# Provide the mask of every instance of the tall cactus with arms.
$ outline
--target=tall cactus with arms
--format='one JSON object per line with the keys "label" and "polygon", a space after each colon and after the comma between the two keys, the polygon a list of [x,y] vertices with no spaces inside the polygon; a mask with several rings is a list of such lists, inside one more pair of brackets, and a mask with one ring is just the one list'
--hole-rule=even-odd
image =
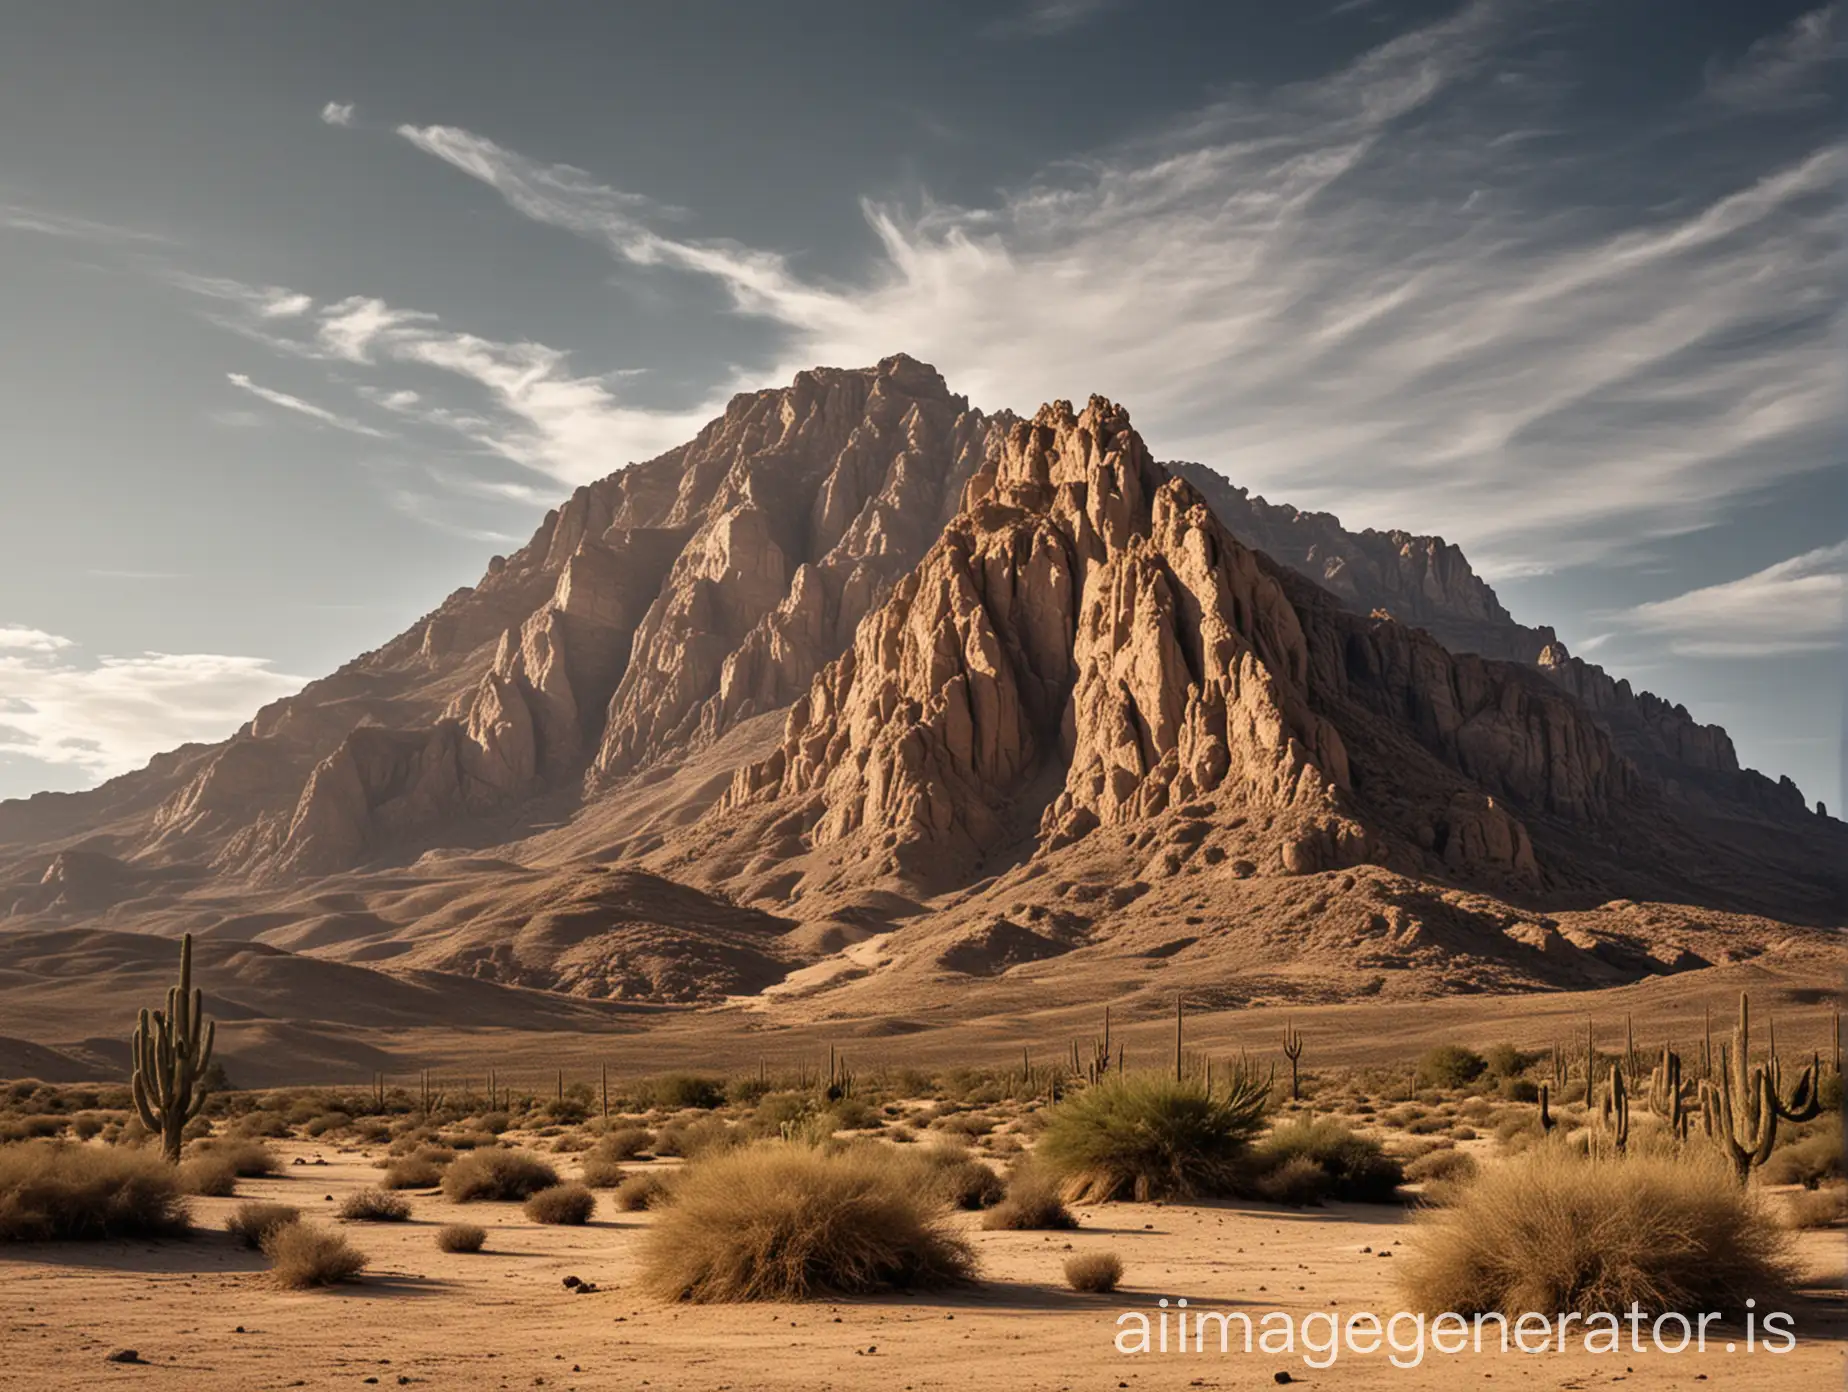
{"label": "tall cactus with arms", "polygon": [[185,1125],[199,1114],[209,1091],[201,1082],[213,1049],[215,1024],[204,1019],[202,991],[191,986],[193,937],[188,933],[182,939],[180,981],[168,991],[166,1011],[142,1009],[133,1043],[134,1068],[131,1090],[139,1118],[150,1131],[160,1134],[164,1154],[171,1163],[179,1161]]}

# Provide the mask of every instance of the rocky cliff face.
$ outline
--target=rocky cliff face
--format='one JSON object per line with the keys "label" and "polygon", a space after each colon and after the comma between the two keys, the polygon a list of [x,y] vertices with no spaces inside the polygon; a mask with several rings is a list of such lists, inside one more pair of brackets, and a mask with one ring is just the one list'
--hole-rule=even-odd
{"label": "rocky cliff face", "polygon": [[[944,536],[791,710],[780,748],[740,772],[712,820],[736,822],[763,808],[806,849],[849,843],[857,852],[832,858],[826,888],[859,882],[926,893],[972,877],[993,855],[1027,843],[1053,853],[1111,829],[1180,820],[1191,826],[1166,856],[1177,866],[1195,856],[1293,875],[1377,861],[1536,883],[1542,870],[1516,807],[1587,825],[1611,816],[1638,791],[1607,737],[1567,698],[1519,668],[1450,654],[1424,632],[1348,613],[1237,542],[1195,490],[1154,463],[1121,408],[1095,397],[1081,414],[1060,402],[1012,428],[991,464],[973,476]],[[1346,735],[1352,727],[1366,744],[1358,763]]]}
{"label": "rocky cliff face", "polygon": [[1522,626],[1502,606],[1492,587],[1475,574],[1461,551],[1441,538],[1398,531],[1348,531],[1334,516],[1267,502],[1201,464],[1181,463],[1169,466],[1199,490],[1235,537],[1316,583],[1354,612],[1380,614],[1428,631],[1449,650],[1530,665],[1579,700],[1627,758],[1633,760],[1664,796],[1723,814],[1742,811],[1800,822],[1811,815],[1800,791],[1787,777],[1776,782],[1739,766],[1729,736],[1721,726],[1700,724],[1681,706],[1650,693],[1633,691],[1629,683],[1570,655],[1551,628]]}
{"label": "rocky cliff face", "polygon": [[1515,622],[1489,584],[1476,575],[1460,549],[1440,538],[1401,531],[1347,530],[1333,514],[1301,511],[1287,504],[1272,504],[1200,463],[1182,462],[1167,467],[1196,487],[1235,538],[1310,579],[1358,613],[1385,612],[1402,623],[1425,628],[1452,651],[1532,664],[1555,636],[1550,628],[1531,628]]}
{"label": "rocky cliff face", "polygon": [[[742,718],[781,707],[845,646],[859,620],[936,537],[964,479],[982,462],[993,426],[922,364],[900,356],[863,371],[819,370],[802,374],[786,389],[741,396],[690,444],[577,491],[519,554],[490,573],[500,590],[549,577],[551,591],[517,623],[501,630],[488,668],[429,725],[388,731],[361,726],[316,764],[290,817],[233,848],[250,864],[269,874],[324,873],[446,823],[501,808],[584,777],[591,792],[717,738]],[[481,640],[480,607],[457,600],[422,624],[414,650],[422,658]],[[411,661],[408,634],[390,656]]]}

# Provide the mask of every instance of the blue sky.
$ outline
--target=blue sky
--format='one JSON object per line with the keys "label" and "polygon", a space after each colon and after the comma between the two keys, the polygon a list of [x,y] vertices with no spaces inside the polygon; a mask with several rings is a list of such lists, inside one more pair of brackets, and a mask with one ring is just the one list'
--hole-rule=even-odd
{"label": "blue sky", "polygon": [[223,737],[258,705],[395,633],[522,538],[566,489],[686,439],[737,390],[907,350],[990,409],[1103,392],[1124,401],[1159,457],[1200,459],[1271,498],[1457,540],[1522,621],[1554,624],[1573,650],[1730,728],[1746,760],[1841,805],[1845,519],[1842,394],[1843,17],[1838,4],[1473,3],[951,3],[605,6],[378,3],[129,5],[70,1],[0,14],[0,459],[0,796],[88,785],[183,739]]}

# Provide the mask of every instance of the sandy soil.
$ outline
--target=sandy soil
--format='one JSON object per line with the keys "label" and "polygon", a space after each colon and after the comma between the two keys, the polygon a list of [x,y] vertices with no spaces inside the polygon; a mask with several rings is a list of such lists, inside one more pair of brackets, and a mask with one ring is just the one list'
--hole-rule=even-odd
{"label": "sandy soil", "polygon": [[[1803,1234],[1799,1246],[1812,1278],[1792,1308],[1800,1344],[1789,1354],[1502,1354],[1428,1355],[1420,1368],[1397,1371],[1381,1356],[1344,1355],[1331,1369],[1310,1369],[1299,1355],[1254,1352],[1123,1355],[1114,1349],[1118,1314],[1186,1296],[1192,1309],[1263,1311],[1396,1311],[1393,1271],[1413,1232],[1405,1210],[1351,1205],[1296,1212],[1253,1205],[1115,1205],[1086,1209],[1075,1234],[981,1232],[966,1220],[982,1261],[984,1284],[966,1293],[786,1306],[671,1307],[633,1293],[639,1235],[649,1215],[617,1214],[604,1196],[594,1223],[580,1229],[535,1226],[512,1204],[455,1205],[419,1192],[409,1224],[341,1226],[373,1262],[362,1281],[334,1290],[294,1293],[269,1287],[262,1258],[209,1231],[188,1242],[13,1247],[0,1260],[0,1386],[47,1392],[108,1386],[244,1392],[248,1389],[419,1386],[442,1389],[648,1389],[652,1392],[741,1392],[755,1388],[889,1392],[1001,1387],[1020,1392],[1271,1386],[1278,1371],[1312,1387],[1452,1389],[1462,1384],[1576,1389],[1617,1381],[1644,1388],[1798,1389],[1841,1385],[1848,1349],[1842,1234]],[[286,1166],[280,1178],[242,1182],[240,1195],[291,1202],[316,1219],[377,1176],[368,1154],[283,1142],[283,1156],[325,1157],[327,1165]],[[1061,1280],[1067,1250],[1115,1250],[1126,1266],[1123,1289],[1111,1297],[1073,1294]],[[487,1250],[477,1255],[444,1255],[433,1244],[436,1226],[463,1219],[488,1228]],[[215,1230],[239,1199],[196,1199],[196,1223]],[[570,1274],[598,1285],[596,1293],[573,1296],[561,1283]],[[107,1354],[133,1347],[144,1365],[111,1364]]]}

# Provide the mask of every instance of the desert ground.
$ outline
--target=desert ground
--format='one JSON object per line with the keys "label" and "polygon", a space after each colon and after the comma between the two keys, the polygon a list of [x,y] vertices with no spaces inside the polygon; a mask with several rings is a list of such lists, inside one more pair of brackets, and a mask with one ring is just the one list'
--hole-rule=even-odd
{"label": "desert ground", "polygon": [[[1185,1296],[1193,1307],[1263,1311],[1397,1310],[1391,1263],[1414,1238],[1409,1209],[1340,1203],[1303,1211],[1258,1204],[1107,1204],[1083,1209],[1075,1233],[984,1232],[963,1216],[982,1262],[982,1286],[967,1293],[746,1306],[672,1306],[631,1293],[637,1237],[651,1215],[612,1213],[605,1202],[591,1223],[576,1229],[525,1222],[517,1204],[452,1204],[418,1193],[410,1223],[347,1225],[374,1263],[361,1281],[325,1290],[283,1293],[266,1285],[265,1260],[213,1232],[240,1199],[195,1200],[202,1235],[189,1241],[11,1249],[0,1262],[0,1317],[8,1351],[0,1386],[53,1390],[112,1385],[226,1390],[384,1386],[681,1390],[1015,1388],[1052,1392],[1089,1388],[1233,1388],[1269,1385],[1280,1370],[1311,1386],[1437,1389],[1473,1382],[1574,1388],[1621,1380],[1641,1388],[1687,1388],[1699,1378],[1734,1389],[1822,1387],[1840,1379],[1848,1349],[1848,1280],[1840,1231],[1801,1234],[1799,1247],[1809,1278],[1794,1309],[1800,1343],[1790,1354],[1430,1354],[1413,1370],[1349,1354],[1321,1371],[1289,1356],[1250,1352],[1129,1356],[1114,1351],[1117,1315]],[[365,1152],[287,1142],[280,1154],[328,1162],[241,1184],[240,1195],[292,1203],[317,1218],[378,1176]],[[1067,1248],[1116,1250],[1125,1263],[1124,1285],[1113,1295],[1078,1295],[1059,1276]],[[431,1237],[439,1225],[464,1219],[488,1227],[487,1246],[474,1256],[439,1253]],[[108,1354],[132,1347],[145,1365],[109,1364]],[[580,1297],[560,1284],[572,1274],[599,1287]]]}
{"label": "desert ground", "polygon": [[[704,1113],[663,1107],[602,1119],[589,1041],[558,1049],[541,1069],[542,1042],[457,1038],[445,1050],[456,1064],[430,1083],[448,1120],[419,1123],[412,1079],[398,1079],[393,1124],[304,1136],[300,1116],[340,1094],[299,1091],[242,1099],[234,1110],[295,1107],[290,1136],[269,1140],[274,1172],[238,1181],[234,1196],[191,1198],[194,1235],[184,1240],[8,1244],[0,1257],[1,1386],[52,1390],[118,1385],[211,1389],[323,1387],[756,1389],[1239,1388],[1289,1381],[1323,1387],[1454,1388],[1459,1382],[1577,1389],[1614,1381],[1645,1387],[1801,1388],[1833,1384],[1848,1365],[1848,1268],[1840,1223],[1789,1235],[1801,1274],[1789,1303],[1799,1343],[1791,1353],[1720,1351],[1744,1335],[1727,1324],[1707,1353],[1433,1352],[1409,1369],[1348,1351],[1320,1369],[1296,1352],[1244,1350],[1132,1355],[1117,1351],[1118,1316],[1186,1298],[1192,1311],[1387,1314],[1408,1307],[1396,1274],[1418,1250],[1435,1186],[1412,1181],[1395,1204],[1337,1202],[1299,1208],[1248,1199],[1074,1204],[1074,1231],[987,1231],[978,1211],[955,1211],[948,1221],[973,1244],[981,1274],[972,1287],[847,1299],[705,1305],[663,1301],[641,1291],[642,1243],[658,1212],[622,1210],[606,1175],[585,1226],[531,1222],[518,1202],[452,1202],[433,1184],[406,1190],[408,1222],[343,1221],[337,1211],[417,1141],[454,1142],[497,1060],[498,1105],[533,1108],[499,1139],[552,1163],[567,1183],[579,1177],[595,1139],[617,1124],[648,1125],[665,1153],[664,1129],[750,1123],[749,1106]],[[1484,1084],[1444,1093],[1419,1086],[1416,1061],[1439,1041],[1572,1045],[1590,1007],[1607,1053],[1620,1047],[1626,1005],[1641,1049],[1691,1040],[1708,1009],[1724,1030],[1739,986],[1749,984],[1791,1055],[1822,1047],[1831,1015],[1803,985],[1743,969],[1726,980],[1657,982],[1648,990],[1298,1010],[1307,1102],[1279,1102],[1279,1115],[1335,1116],[1407,1161],[1438,1151],[1464,1154],[1485,1168],[1504,1163],[1532,1111]],[[871,1130],[913,1151],[946,1146],[1002,1173],[1033,1143],[1035,1102],[979,1090],[1020,1055],[998,1022],[839,1043],[873,1100],[895,1095],[890,1071],[905,1064],[948,1071],[965,1102],[908,1098],[872,1109]],[[357,1280],[302,1292],[276,1288],[267,1258],[222,1231],[238,1205],[251,1200],[282,1202],[344,1235],[370,1259]],[[1282,1012],[1230,1012],[1187,1021],[1190,1066],[1243,1049],[1288,1071],[1275,1038]],[[707,1013],[703,1040],[689,1015],[649,1052],[670,1067],[750,1059],[748,1036],[719,1047],[725,1012]],[[1108,1250],[1123,1262],[1121,1286],[1111,1294],[1079,1294],[1062,1277],[1067,1257]],[[1146,1068],[1172,1049],[1173,1020],[1133,1024],[1113,1038]],[[462,1221],[487,1229],[480,1253],[439,1251],[437,1230]],[[689,1161],[646,1153],[622,1163],[628,1174],[674,1174]],[[542,1125],[562,1070],[577,1107]],[[1796,1188],[1754,1183],[1767,1212],[1780,1215]],[[1077,1034],[1098,1016],[1075,1010],[1035,1024]],[[1565,1128],[1592,1124],[1582,1104],[1567,1104]],[[240,1123],[223,1114],[211,1130],[237,1137]],[[797,1082],[819,1086],[820,1060]]]}

